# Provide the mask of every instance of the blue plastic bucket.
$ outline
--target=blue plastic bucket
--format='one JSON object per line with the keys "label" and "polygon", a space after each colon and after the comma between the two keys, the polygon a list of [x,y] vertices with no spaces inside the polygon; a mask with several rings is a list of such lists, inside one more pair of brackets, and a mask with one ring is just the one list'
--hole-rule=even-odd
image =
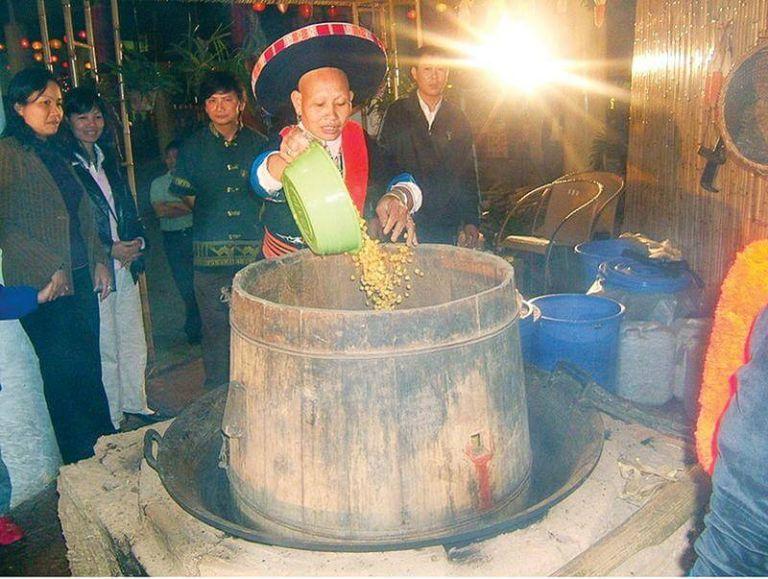
{"label": "blue plastic bucket", "polygon": [[520,310],[519,329],[522,355],[525,362],[529,363],[533,363],[533,358],[535,334],[536,325],[540,316],[540,309],[529,301],[523,301]]}
{"label": "blue plastic bucket", "polygon": [[626,239],[607,239],[582,243],[576,246],[574,250],[579,257],[580,265],[580,281],[585,292],[590,287],[597,277],[600,265],[605,261],[622,256],[624,251],[636,247],[634,243]]}
{"label": "blue plastic bucket", "polygon": [[599,271],[600,275],[604,280],[606,288],[614,288],[636,293],[658,293],[671,294],[680,292],[689,288],[694,282],[690,273],[684,270],[671,273],[656,265],[638,261],[625,257],[619,257],[600,264]]}
{"label": "blue plastic bucket", "polygon": [[625,308],[619,302],[605,297],[579,294],[554,294],[533,298],[530,302],[541,310],[541,316],[536,327],[532,364],[551,372],[560,361],[568,362],[588,373],[595,382],[610,391],[614,392],[618,354],[619,327]]}

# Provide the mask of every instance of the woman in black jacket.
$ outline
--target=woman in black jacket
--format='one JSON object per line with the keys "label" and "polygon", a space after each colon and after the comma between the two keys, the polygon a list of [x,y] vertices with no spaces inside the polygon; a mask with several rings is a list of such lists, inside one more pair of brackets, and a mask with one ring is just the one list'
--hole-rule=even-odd
{"label": "woman in black jacket", "polygon": [[126,185],[120,170],[118,153],[112,131],[106,127],[108,112],[106,105],[94,89],[79,87],[68,92],[64,97],[65,137],[72,141],[72,165],[84,184],[95,211],[99,237],[110,255],[114,281],[111,293],[99,303],[102,377],[109,404],[111,419],[115,428],[119,428],[125,413],[147,415],[155,413],[147,406],[145,382],[147,353],[138,278],[144,270],[143,254],[146,249],[145,233],[138,216],[135,202]]}

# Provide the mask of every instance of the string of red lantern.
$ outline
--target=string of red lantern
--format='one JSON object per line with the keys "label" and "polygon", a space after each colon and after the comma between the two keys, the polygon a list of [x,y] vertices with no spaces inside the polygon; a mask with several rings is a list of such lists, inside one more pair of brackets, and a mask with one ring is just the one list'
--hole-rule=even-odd
{"label": "string of red lantern", "polygon": [[[312,3],[303,3],[298,5],[298,14],[304,20],[311,20],[314,15],[314,7]],[[339,20],[342,16],[342,12],[341,8],[332,4],[325,8],[326,16],[329,20]],[[266,1],[257,1],[251,3],[251,9],[255,12],[259,13],[263,12],[267,9],[268,5]],[[288,3],[281,1],[275,4],[278,11],[282,14],[286,14],[290,7]],[[407,12],[406,16],[411,20],[415,20],[416,16],[416,10],[412,9]],[[438,2],[437,11],[446,11],[447,5],[442,2]]]}
{"label": "string of red lantern", "polygon": [[300,4],[299,7],[299,13],[301,17],[305,20],[311,20],[313,13],[313,8],[312,4]]}
{"label": "string of red lantern", "polygon": [[[26,37],[22,37],[19,42],[20,46],[25,49],[31,48],[32,50],[39,51],[43,49],[43,44],[40,40],[31,41]],[[49,41],[50,48],[57,50],[62,49],[64,44],[68,42],[68,38],[65,34],[61,40],[54,38]],[[87,39],[87,35],[86,31],[82,30],[77,33],[78,38]]]}

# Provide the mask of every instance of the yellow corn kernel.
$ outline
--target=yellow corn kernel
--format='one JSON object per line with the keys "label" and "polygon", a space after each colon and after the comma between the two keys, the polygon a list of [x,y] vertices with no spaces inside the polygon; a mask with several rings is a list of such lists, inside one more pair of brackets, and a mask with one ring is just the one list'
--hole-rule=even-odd
{"label": "yellow corn kernel", "polygon": [[[409,296],[409,292],[401,293],[397,290],[402,287],[404,278],[408,283],[411,278],[407,273],[406,264],[413,263],[413,249],[404,244],[395,246],[382,244],[377,240],[373,240],[368,236],[365,222],[361,218],[360,223],[363,240],[362,248],[352,259],[358,275],[350,275],[351,281],[359,281],[358,289],[366,294],[366,306],[379,310],[391,310]],[[410,284],[406,284],[409,291],[411,288]]]}

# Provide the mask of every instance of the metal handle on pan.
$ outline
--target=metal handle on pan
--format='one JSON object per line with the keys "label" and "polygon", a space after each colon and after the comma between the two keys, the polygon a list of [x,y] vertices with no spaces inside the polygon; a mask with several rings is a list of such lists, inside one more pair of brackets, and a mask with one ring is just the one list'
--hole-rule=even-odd
{"label": "metal handle on pan", "polygon": [[162,436],[155,429],[148,429],[145,433],[143,447],[143,456],[149,466],[156,471],[158,470],[157,461],[157,457],[154,452],[155,447],[155,443],[158,450],[162,441]]}

